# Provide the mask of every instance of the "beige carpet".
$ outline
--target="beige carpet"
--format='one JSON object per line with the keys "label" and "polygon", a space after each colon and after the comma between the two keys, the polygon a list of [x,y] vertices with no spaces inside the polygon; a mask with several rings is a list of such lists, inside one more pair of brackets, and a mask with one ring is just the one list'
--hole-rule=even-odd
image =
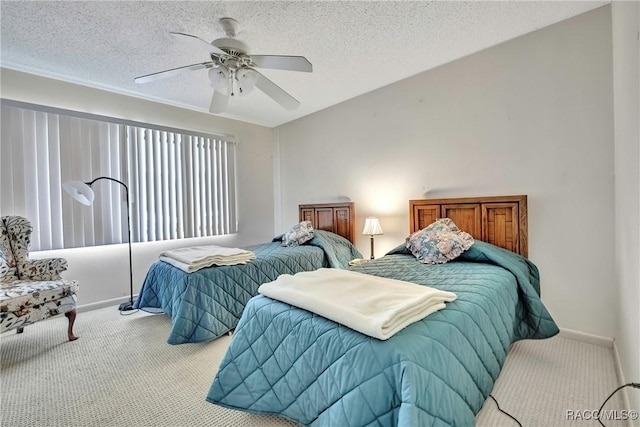
{"label": "beige carpet", "polygon": [[[165,315],[151,315],[140,312],[122,317],[114,307],[79,313],[75,328],[80,340],[71,343],[66,341],[66,319],[62,317],[38,323],[26,328],[24,334],[6,333],[0,336],[0,397],[1,426],[44,426],[48,427],[101,426],[291,426],[295,424],[276,417],[251,415],[218,407],[204,400],[230,339],[225,337],[209,343],[173,346],[166,344],[170,321]],[[617,384],[611,349],[560,338],[550,340],[521,342],[514,346],[493,392],[502,408],[514,415],[525,426],[600,426],[596,421],[573,422],[566,419],[566,410],[596,410]],[[498,411],[489,399],[477,419],[478,426],[517,426],[514,422]],[[614,398],[606,409],[621,408],[620,398]],[[606,426],[625,424],[610,422]]]}
{"label": "beige carpet", "polygon": [[[559,426],[601,427],[595,419],[572,419],[569,411],[587,418],[593,414],[589,411],[597,411],[608,396],[619,386],[616,373],[612,349],[560,337],[544,340],[528,340],[515,343],[509,353],[505,364],[492,393],[499,403],[501,408],[519,420],[523,426],[550,427]],[[494,410],[496,404],[488,398],[476,419],[477,426],[517,426],[517,424],[501,413]],[[621,396],[618,392],[606,405],[603,410],[619,410],[623,408]],[[605,421],[607,427],[629,425],[621,421]]]}

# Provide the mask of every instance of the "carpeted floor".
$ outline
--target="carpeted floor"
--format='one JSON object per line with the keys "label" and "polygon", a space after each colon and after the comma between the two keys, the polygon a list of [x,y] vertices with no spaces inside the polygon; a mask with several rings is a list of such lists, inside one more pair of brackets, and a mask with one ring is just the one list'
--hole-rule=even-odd
{"label": "carpeted floor", "polygon": [[[230,340],[228,335],[210,343],[173,346],[166,344],[170,322],[168,317],[140,312],[122,317],[114,307],[79,313],[75,329],[80,339],[74,342],[66,342],[66,319],[62,317],[38,323],[26,328],[24,334],[6,333],[0,336],[0,426],[28,426],[49,427],[98,426],[294,426],[290,422],[276,417],[251,415],[206,403],[205,396]],[[502,408],[520,420],[523,426],[600,426],[596,421],[570,421],[566,412],[596,410],[617,384],[611,349],[558,337],[547,340],[518,342],[512,349],[493,393]],[[494,402],[488,399],[477,418],[477,426],[517,426],[515,422],[497,410]],[[617,396],[607,404],[606,409],[622,408],[621,399]],[[606,422],[607,427],[626,425],[619,422]]]}

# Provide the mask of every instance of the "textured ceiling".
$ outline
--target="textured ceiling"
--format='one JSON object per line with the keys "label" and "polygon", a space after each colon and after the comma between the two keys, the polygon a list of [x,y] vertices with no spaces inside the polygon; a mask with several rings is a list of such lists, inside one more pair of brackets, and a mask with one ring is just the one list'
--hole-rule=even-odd
{"label": "textured ceiling", "polygon": [[184,1],[159,2],[153,1],[118,2],[96,1],[0,1],[1,44],[0,66],[207,112],[212,93],[206,71],[195,71],[141,85],[133,82],[134,77],[167,69],[210,60],[207,53],[172,38],[169,31],[188,33],[209,41],[225,36],[218,23],[219,18],[229,16],[241,22],[237,38],[248,44],[250,54],[303,55],[313,63],[313,73],[259,69],[268,77],[302,103],[296,111],[287,111],[258,90],[246,96],[230,99],[228,111],[221,116],[272,127],[279,125],[488,47],[601,6],[609,1],[462,2],[436,1],[411,2],[229,1],[202,2]]}

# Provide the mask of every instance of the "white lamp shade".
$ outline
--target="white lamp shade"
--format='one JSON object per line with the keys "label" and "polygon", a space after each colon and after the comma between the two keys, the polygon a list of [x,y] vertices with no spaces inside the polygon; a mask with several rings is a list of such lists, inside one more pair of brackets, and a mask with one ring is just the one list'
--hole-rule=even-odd
{"label": "white lamp shade", "polygon": [[215,89],[221,91],[227,87],[228,83],[229,72],[227,68],[221,65],[220,67],[216,68],[211,68],[208,73],[211,85]]}
{"label": "white lamp shade", "polygon": [[367,235],[380,235],[384,233],[377,217],[367,217],[366,219],[364,228],[362,234]]}
{"label": "white lamp shade", "polygon": [[240,95],[246,95],[252,91],[257,81],[258,73],[254,70],[250,68],[241,68],[235,72],[237,83],[240,90]]}
{"label": "white lamp shade", "polygon": [[84,205],[89,206],[93,203],[95,196],[94,192],[90,186],[83,182],[79,181],[68,181],[62,184],[63,188],[67,193],[73,197],[73,199]]}

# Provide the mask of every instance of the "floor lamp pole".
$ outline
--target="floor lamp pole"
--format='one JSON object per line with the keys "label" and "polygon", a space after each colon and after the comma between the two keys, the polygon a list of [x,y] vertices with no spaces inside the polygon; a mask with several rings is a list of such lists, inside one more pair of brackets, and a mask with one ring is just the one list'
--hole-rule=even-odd
{"label": "floor lamp pole", "polygon": [[130,298],[128,303],[123,303],[119,305],[119,311],[128,311],[133,310],[133,284],[132,261],[132,256],[131,233],[130,212],[128,190],[127,186],[123,183],[121,183],[124,187],[125,191],[125,195],[127,210],[127,221],[128,239],[129,261]]}

